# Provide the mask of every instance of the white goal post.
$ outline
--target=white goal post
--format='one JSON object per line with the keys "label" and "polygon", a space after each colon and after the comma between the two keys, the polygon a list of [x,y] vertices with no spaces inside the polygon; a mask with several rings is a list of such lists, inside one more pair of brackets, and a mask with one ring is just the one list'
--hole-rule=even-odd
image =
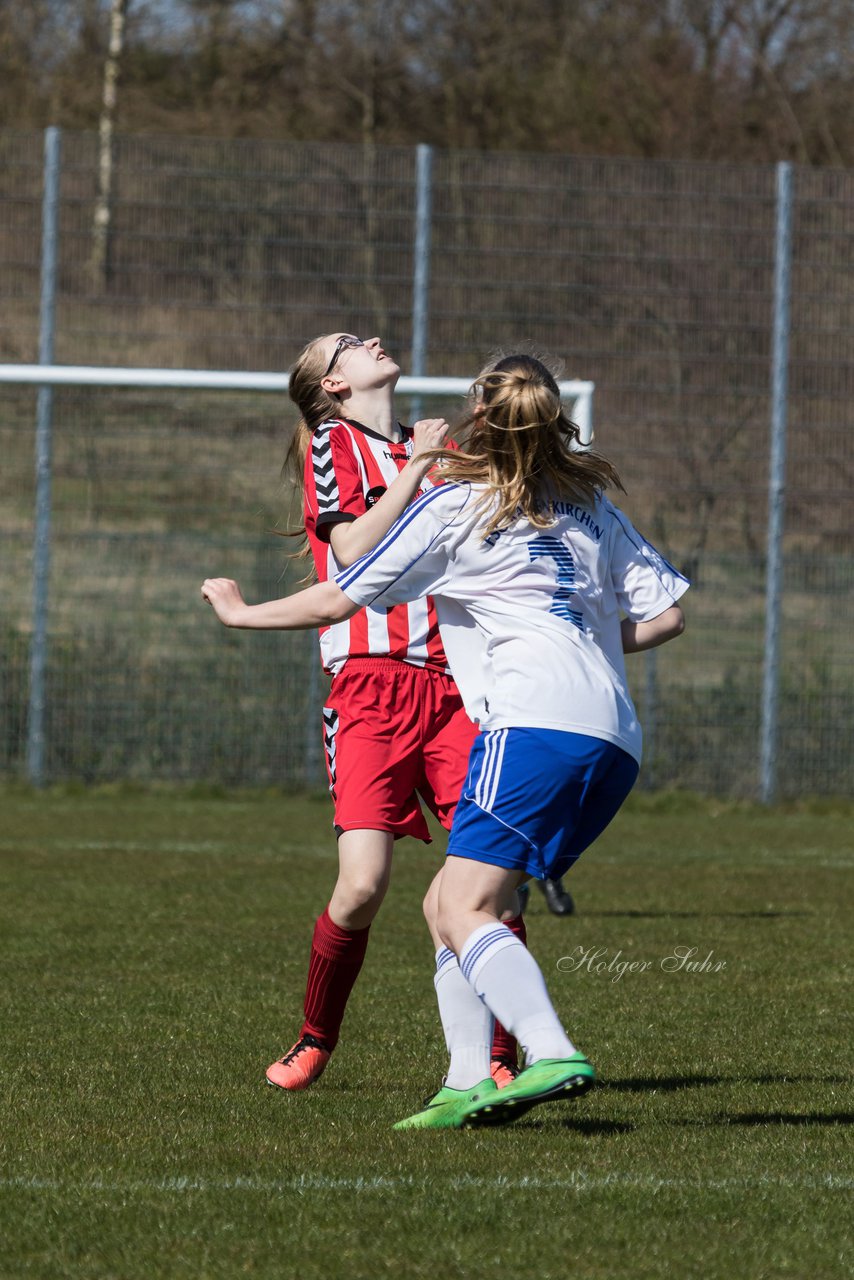
{"label": "white goal post", "polygon": [[[76,386],[228,390],[282,392],[287,390],[289,378],[286,373],[115,367],[73,366],[46,364],[0,364],[0,382],[49,386]],[[401,376],[396,391],[402,395],[425,397],[464,396],[472,385],[468,379],[455,377]],[[593,434],[592,413],[593,381],[569,380],[558,383],[562,398],[573,403],[572,416],[579,429],[581,444],[590,444]]]}

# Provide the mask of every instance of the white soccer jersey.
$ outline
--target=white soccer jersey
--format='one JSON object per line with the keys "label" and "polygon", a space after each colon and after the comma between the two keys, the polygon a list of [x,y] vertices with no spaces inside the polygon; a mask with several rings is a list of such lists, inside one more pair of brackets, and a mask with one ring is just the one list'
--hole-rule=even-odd
{"label": "white soccer jersey", "polygon": [[590,510],[567,502],[552,502],[555,525],[539,531],[523,519],[483,541],[488,509],[476,505],[485,490],[468,484],[447,484],[426,494],[408,509],[377,547],[335,578],[339,586],[354,603],[390,605],[428,594],[436,601],[444,646],[469,715],[488,730],[512,727],[550,728],[592,736],[614,743],[640,761],[641,731],[627,686],[620,626],[622,613],[635,621],[649,621],[674,604],[690,585],[634,528],[620,510],[603,497]]}

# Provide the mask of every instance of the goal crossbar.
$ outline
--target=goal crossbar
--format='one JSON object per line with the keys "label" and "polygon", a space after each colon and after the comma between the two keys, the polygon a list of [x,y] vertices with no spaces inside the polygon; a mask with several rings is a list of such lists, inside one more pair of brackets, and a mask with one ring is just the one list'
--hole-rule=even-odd
{"label": "goal crossbar", "polygon": [[[85,386],[286,392],[289,381],[288,373],[145,368],[26,364],[0,364],[0,382],[49,386]],[[401,395],[428,397],[465,396],[471,387],[470,380],[457,377],[401,376],[396,389]],[[592,438],[592,411],[593,381],[565,380],[558,383],[562,398],[573,402],[573,419],[578,426],[581,442],[589,445]]]}

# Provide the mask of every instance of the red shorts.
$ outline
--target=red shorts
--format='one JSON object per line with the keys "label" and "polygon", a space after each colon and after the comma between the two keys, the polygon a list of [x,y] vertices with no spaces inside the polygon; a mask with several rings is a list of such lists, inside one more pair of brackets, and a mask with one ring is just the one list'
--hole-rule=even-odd
{"label": "red shorts", "polygon": [[467,771],[469,752],[478,730],[465,713],[457,687],[449,675],[390,659],[350,659],[332,682],[327,704],[323,710],[326,760],[335,807],[334,823],[339,830],[374,829],[414,837],[430,843],[431,838],[418,796],[449,830]]}

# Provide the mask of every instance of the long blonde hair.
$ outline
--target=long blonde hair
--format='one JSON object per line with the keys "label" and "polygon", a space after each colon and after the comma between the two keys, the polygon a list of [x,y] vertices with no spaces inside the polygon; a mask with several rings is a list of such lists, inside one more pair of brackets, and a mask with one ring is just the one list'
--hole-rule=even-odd
{"label": "long blonde hair", "polygon": [[[292,507],[303,503],[305,461],[313,432],[321,423],[340,414],[340,402],[320,385],[327,362],[321,345],[329,335],[320,335],[304,347],[293,366],[289,377],[288,394],[300,412],[282,468],[282,480],[290,483],[290,499]],[[291,554],[298,558],[308,557],[310,550],[303,521],[298,528],[272,531],[281,537],[303,538],[303,545]]]}
{"label": "long blonde hair", "polygon": [[329,335],[321,335],[310,342],[304,347],[294,364],[289,377],[288,394],[301,413],[285,458],[283,473],[288,473],[301,494],[304,481],[304,464],[312,434],[321,423],[340,414],[340,402],[321,387],[321,381],[327,361],[321,345]]}
{"label": "long blonde hair", "polygon": [[482,536],[504,529],[521,514],[536,528],[548,528],[556,522],[548,499],[563,499],[590,508],[607,487],[623,488],[617,469],[599,453],[580,449],[578,428],[565,413],[556,379],[541,360],[529,354],[510,354],[486,366],[472,386],[473,407],[460,429],[466,432],[464,449],[436,451],[443,480],[486,485],[483,504],[495,504]]}

